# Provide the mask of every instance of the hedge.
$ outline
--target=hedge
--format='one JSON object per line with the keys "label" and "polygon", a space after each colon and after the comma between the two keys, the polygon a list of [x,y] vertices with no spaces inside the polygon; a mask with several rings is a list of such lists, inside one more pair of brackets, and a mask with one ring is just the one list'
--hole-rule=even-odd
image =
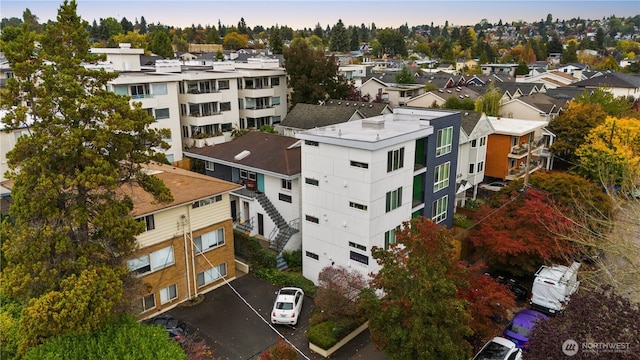
{"label": "hedge", "polygon": [[260,278],[270,283],[279,287],[299,287],[304,291],[306,295],[315,296],[317,288],[313,282],[298,273],[286,272],[282,272],[275,268],[262,268],[256,269],[253,273],[256,277]]}

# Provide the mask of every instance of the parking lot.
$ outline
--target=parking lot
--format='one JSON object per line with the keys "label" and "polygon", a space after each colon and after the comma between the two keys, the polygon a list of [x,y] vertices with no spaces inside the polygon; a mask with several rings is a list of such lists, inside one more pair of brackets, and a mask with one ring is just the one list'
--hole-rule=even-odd
{"label": "parking lot", "polygon": [[[314,308],[313,299],[305,295],[302,313],[298,325],[294,328],[289,326],[279,325],[271,327],[269,321],[275,295],[278,288],[259,279],[248,273],[231,282],[229,286],[225,285],[206,294],[205,300],[195,306],[174,308],[168,312],[169,315],[186,321],[191,332],[196,331],[199,336],[203,338],[213,351],[212,358],[227,360],[245,359],[247,360],[258,359],[260,354],[276,343],[281,335],[299,349],[305,355],[299,354],[298,359],[325,359],[312,351],[308,347],[307,331],[309,324],[309,318]],[[388,359],[385,355],[374,350],[374,346],[370,340],[369,332],[365,331],[330,357],[334,359],[355,359],[379,360]]]}

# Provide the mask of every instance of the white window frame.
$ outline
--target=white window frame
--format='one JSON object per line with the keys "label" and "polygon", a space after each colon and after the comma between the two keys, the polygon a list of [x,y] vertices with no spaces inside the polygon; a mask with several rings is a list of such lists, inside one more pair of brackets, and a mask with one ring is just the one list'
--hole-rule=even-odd
{"label": "white window frame", "polygon": [[387,213],[398,208],[402,206],[402,187],[400,187],[392,191],[386,193],[385,210]]}
{"label": "white window frame", "polygon": [[198,287],[202,287],[207,285],[217,280],[226,276],[227,272],[226,263],[223,263],[197,274],[196,278]]}
{"label": "white window frame", "polygon": [[[154,118],[157,120],[170,118],[170,109],[168,108],[161,108],[159,109],[154,109]],[[164,114],[164,110],[166,110],[166,115]],[[159,113],[160,110],[160,115]]]}
{"label": "white window frame", "polygon": [[389,151],[387,158],[387,172],[391,172],[399,169],[403,167],[404,163],[404,147]]}
{"label": "white window frame", "polygon": [[442,129],[438,130],[437,137],[436,153],[436,157],[444,155],[449,153],[452,151],[453,135],[453,127],[449,127]]}
{"label": "white window frame", "polygon": [[435,223],[439,223],[447,219],[448,197],[448,195],[446,195],[433,202],[432,215],[432,219]]}
{"label": "white window frame", "polygon": [[215,171],[215,163],[212,161],[205,160],[205,170],[212,171],[212,172]]}
{"label": "white window frame", "polygon": [[291,191],[292,189],[292,184],[291,180],[283,179],[281,179],[281,185],[282,189]]}
{"label": "white window frame", "polygon": [[160,302],[161,304],[165,304],[174,300],[178,298],[178,294],[177,285],[173,284],[160,290]]}
{"label": "white window frame", "polygon": [[449,187],[450,169],[450,162],[446,162],[439,165],[434,168],[434,187],[433,189],[434,193],[445,188]]}
{"label": "white window frame", "polygon": [[224,228],[220,228],[213,231],[203,234],[199,236],[195,237],[194,242],[196,249],[196,253],[199,254],[221,246],[225,244],[225,237]]}
{"label": "white window frame", "polygon": [[152,93],[154,96],[157,95],[167,95],[168,93],[167,84],[165,83],[158,83],[156,84],[152,84]]}
{"label": "white window frame", "polygon": [[[127,266],[131,272],[135,272],[139,275],[145,275],[172,265],[175,263],[174,256],[173,246],[170,246],[163,248],[127,261]],[[143,272],[139,270],[144,269]]]}

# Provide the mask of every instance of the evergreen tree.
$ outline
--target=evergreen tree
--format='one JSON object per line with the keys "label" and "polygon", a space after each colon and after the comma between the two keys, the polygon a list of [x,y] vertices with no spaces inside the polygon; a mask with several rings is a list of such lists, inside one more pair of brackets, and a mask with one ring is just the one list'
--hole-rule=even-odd
{"label": "evergreen tree", "polygon": [[350,34],[351,32],[350,40],[350,44],[349,48],[351,51],[355,51],[359,50],[360,46],[360,42],[358,33],[358,29],[354,27],[350,27]]}
{"label": "evergreen tree", "polygon": [[145,110],[129,105],[129,99],[107,90],[107,83],[117,77],[117,73],[86,69],[82,64],[96,61],[89,53],[87,25],[77,14],[77,2],[65,0],[58,10],[57,21],[47,24],[45,34],[40,37],[24,26],[22,35],[12,43],[2,44],[5,55],[14,73],[0,97],[0,105],[7,113],[2,120],[8,129],[27,126],[30,135],[19,138],[7,157],[9,168],[8,176],[13,182],[9,212],[12,221],[3,221],[1,230],[3,260],[0,285],[2,293],[25,304],[19,326],[22,352],[52,336],[92,331],[126,309],[129,299],[139,295],[130,293],[132,277],[124,262],[135,250],[135,237],[143,231],[142,224],[131,217],[133,202],[120,186],[135,183],[154,194],[159,202],[173,199],[160,179],[143,173],[141,165],[152,160],[166,161],[166,157],[153,150],[169,146],[161,139],[171,137],[168,130],[153,130],[148,127],[155,121]]}
{"label": "evergreen tree", "polygon": [[144,17],[145,16],[141,16],[140,20],[140,24],[139,33],[142,34],[146,34],[148,30],[147,25],[147,23]]}
{"label": "evergreen tree", "polygon": [[269,38],[269,43],[271,51],[274,54],[282,54],[283,52],[283,45],[282,40],[280,37],[280,32],[278,27],[274,26],[271,30]]}
{"label": "evergreen tree", "polygon": [[403,65],[402,69],[395,74],[395,79],[396,83],[401,84],[412,84],[416,83],[415,79],[411,70],[405,65]]}
{"label": "evergreen tree", "polygon": [[125,17],[123,17],[120,22],[121,25],[123,30],[123,33],[126,34],[129,32],[134,30],[134,25]]}
{"label": "evergreen tree", "polygon": [[349,51],[350,45],[349,34],[347,30],[342,22],[342,20],[338,20],[338,22],[331,31],[330,44],[330,51],[345,52]]}

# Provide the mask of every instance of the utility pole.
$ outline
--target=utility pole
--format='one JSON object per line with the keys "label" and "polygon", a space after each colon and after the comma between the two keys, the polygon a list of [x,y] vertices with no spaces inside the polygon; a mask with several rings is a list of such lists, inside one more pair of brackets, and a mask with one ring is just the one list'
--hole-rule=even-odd
{"label": "utility pole", "polygon": [[523,185],[523,192],[525,191],[528,186],[529,170],[530,163],[531,151],[532,142],[530,141],[528,144],[527,154],[526,158],[525,173]]}

